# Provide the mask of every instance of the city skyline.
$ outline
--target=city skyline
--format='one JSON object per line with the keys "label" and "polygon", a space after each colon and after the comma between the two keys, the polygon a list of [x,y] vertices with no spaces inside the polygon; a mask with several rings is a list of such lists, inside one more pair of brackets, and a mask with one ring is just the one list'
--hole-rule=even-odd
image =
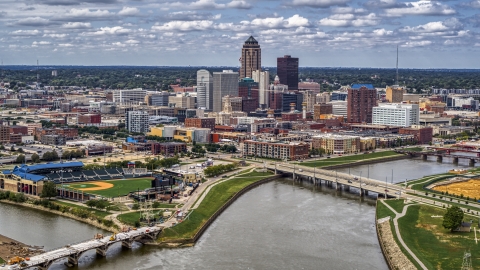
{"label": "city skyline", "polygon": [[346,0],[296,0],[280,2],[262,1],[227,0],[169,1],[160,4],[150,0],[139,1],[119,0],[43,0],[34,2],[6,0],[0,3],[1,26],[0,48],[3,53],[0,57],[5,65],[32,65],[38,58],[42,65],[135,65],[158,66],[239,66],[240,51],[245,40],[252,34],[262,48],[262,65],[275,66],[276,58],[286,54],[301,58],[301,66],[322,67],[371,67],[386,68],[395,66],[397,44],[400,51],[399,68],[479,68],[473,56],[480,50],[478,27],[480,23],[480,1],[422,1],[410,2],[390,0],[364,0],[357,2]]}

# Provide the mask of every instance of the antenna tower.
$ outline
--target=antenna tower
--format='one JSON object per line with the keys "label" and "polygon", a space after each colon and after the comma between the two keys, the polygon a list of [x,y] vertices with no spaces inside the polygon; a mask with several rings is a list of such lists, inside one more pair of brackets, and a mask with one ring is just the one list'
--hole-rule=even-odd
{"label": "antenna tower", "polygon": [[397,46],[397,50],[396,65],[396,85],[398,85],[398,44]]}
{"label": "antenna tower", "polygon": [[464,254],[463,259],[462,266],[461,270],[471,270],[473,269],[471,259],[471,254],[469,250],[469,252],[465,251]]}
{"label": "antenna tower", "polygon": [[39,81],[39,62],[37,58],[37,87],[38,89]]}
{"label": "antenna tower", "polygon": [[148,201],[147,199],[142,205],[142,210],[141,217],[148,223],[153,220],[154,216],[152,205],[153,205],[152,201]]}

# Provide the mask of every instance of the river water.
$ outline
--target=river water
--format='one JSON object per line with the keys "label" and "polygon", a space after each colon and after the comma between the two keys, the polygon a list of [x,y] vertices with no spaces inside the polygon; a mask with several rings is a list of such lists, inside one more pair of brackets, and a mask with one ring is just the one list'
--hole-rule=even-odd
{"label": "river water", "polygon": [[345,168],[337,169],[338,172],[350,173],[357,176],[366,177],[383,181],[387,180],[390,184],[392,181],[392,170],[393,172],[393,182],[396,183],[408,180],[417,179],[428,175],[445,173],[452,169],[467,168],[473,168],[468,166],[468,160],[459,160],[458,164],[453,164],[451,158],[444,158],[442,162],[437,162],[435,157],[429,157],[427,161],[423,161],[421,158],[407,159],[386,162],[367,165],[352,166],[349,168]]}
{"label": "river water", "polygon": [[[94,251],[88,252],[80,258],[79,269],[223,269],[388,269],[377,241],[374,223],[375,201],[370,198],[360,198],[357,194],[345,193],[324,187],[315,187],[308,183],[294,183],[290,180],[284,179],[262,185],[248,192],[231,205],[208,229],[194,247],[175,249],[159,249],[155,247],[137,245],[131,250],[123,249],[117,244],[110,248],[106,258],[96,258]],[[14,206],[0,204],[0,233],[29,244],[44,245],[48,248],[65,244],[92,237],[98,229],[69,219]],[[61,261],[55,264],[49,269],[67,269]]]}

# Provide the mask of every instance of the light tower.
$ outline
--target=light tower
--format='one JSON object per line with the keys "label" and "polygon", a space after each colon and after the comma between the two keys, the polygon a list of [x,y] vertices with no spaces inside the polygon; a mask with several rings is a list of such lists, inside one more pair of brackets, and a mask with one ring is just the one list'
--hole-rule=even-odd
{"label": "light tower", "polygon": [[473,269],[471,259],[471,253],[466,251],[464,253],[463,259],[462,266],[461,270],[471,270]]}

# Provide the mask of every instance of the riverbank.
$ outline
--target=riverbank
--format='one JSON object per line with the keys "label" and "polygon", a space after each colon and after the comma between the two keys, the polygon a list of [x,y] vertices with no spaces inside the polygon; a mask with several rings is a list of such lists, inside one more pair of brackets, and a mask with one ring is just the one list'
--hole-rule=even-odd
{"label": "riverbank", "polygon": [[323,169],[330,169],[343,168],[360,165],[367,164],[404,159],[409,157],[408,155],[396,153],[395,151],[380,151],[382,152],[377,152],[365,154],[361,153],[355,154],[351,154],[346,156],[327,158],[323,158],[318,160],[310,161],[305,161],[297,164],[310,167],[320,167]]}
{"label": "riverbank", "polygon": [[195,243],[214,220],[238,198],[248,191],[260,185],[282,177],[281,175],[268,176],[272,174],[265,172],[251,172],[218,184],[212,187],[201,202],[199,206],[192,210],[185,219],[184,221],[170,228],[167,228],[161,233],[159,241],[155,244],[166,247],[190,246]]}
{"label": "riverbank", "polygon": [[15,256],[19,256],[23,258],[29,257],[43,253],[43,247],[30,246],[28,245],[0,234],[0,264],[7,262],[8,259]]}
{"label": "riverbank", "polygon": [[36,205],[28,203],[19,203],[6,200],[0,200],[0,203],[2,203],[20,206],[38,210],[52,213],[58,215],[70,218],[81,222],[86,223],[101,229],[112,232],[118,232],[118,229],[113,227],[107,226],[98,221],[99,220],[94,220],[86,218],[79,217],[67,212],[65,212],[54,210],[49,209],[39,205]]}

